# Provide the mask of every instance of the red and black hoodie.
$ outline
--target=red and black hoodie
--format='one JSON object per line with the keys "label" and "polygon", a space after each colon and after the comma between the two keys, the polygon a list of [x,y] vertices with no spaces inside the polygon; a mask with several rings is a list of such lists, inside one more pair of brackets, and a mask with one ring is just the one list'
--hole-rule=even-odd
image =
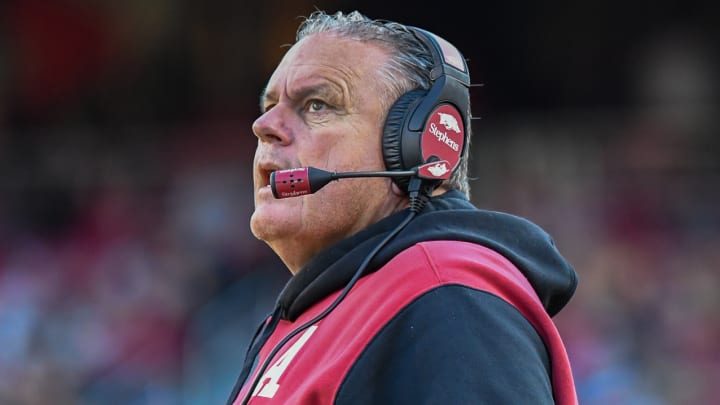
{"label": "red and black hoodie", "polygon": [[[578,403],[566,349],[551,318],[561,310],[575,292],[578,277],[570,264],[561,256],[549,235],[532,222],[514,215],[477,209],[461,192],[451,191],[430,199],[423,211],[373,257],[362,276],[337,306],[329,309],[373,249],[406,217],[407,211],[396,213],[319,254],[290,280],[278,298],[277,307],[258,330],[247,352],[247,359],[227,404],[567,404]],[[311,321],[326,312],[318,322]]]}

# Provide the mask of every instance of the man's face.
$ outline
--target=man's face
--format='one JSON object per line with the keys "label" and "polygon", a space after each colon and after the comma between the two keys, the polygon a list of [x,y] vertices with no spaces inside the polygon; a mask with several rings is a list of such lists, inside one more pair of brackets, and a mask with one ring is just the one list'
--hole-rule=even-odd
{"label": "man's face", "polygon": [[384,178],[343,179],[329,184],[314,194],[275,200],[269,185],[269,174],[275,170],[311,166],[330,171],[384,170],[381,148],[381,137],[384,115],[377,69],[387,61],[387,53],[380,46],[346,39],[327,34],[316,34],[300,41],[288,51],[268,82],[262,101],[263,114],[253,123],[253,131],[259,139],[254,161],[255,210],[251,219],[251,229],[256,237],[268,243],[294,273],[316,254],[336,242],[351,235],[404,206],[405,199],[392,191],[391,180]]}

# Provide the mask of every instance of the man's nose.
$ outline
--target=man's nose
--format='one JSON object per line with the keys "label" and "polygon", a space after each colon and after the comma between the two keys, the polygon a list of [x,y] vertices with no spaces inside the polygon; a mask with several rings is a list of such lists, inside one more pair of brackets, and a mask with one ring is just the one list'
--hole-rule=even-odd
{"label": "man's nose", "polygon": [[284,106],[277,105],[265,112],[254,121],[252,128],[255,135],[259,138],[261,142],[287,144],[292,140],[292,132],[289,125],[288,112]]}

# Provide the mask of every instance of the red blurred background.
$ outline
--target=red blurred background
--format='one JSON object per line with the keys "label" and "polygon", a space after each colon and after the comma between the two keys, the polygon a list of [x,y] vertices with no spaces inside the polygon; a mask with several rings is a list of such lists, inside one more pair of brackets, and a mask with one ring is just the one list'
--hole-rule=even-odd
{"label": "red blurred background", "polygon": [[719,60],[720,8],[717,2],[655,1],[522,2],[477,4],[470,13],[462,2],[422,7],[415,2],[270,0],[265,2],[154,0],[150,1],[6,0],[0,4],[0,404],[223,404],[238,374],[248,338],[290,276],[270,250],[250,235],[247,222],[252,211],[251,162],[255,140],[250,130],[262,86],[294,35],[299,19],[317,7],[329,11],[358,9],[366,15],[429,28],[457,45],[469,60],[473,81],[485,86],[473,88],[474,134],[471,165],[473,201],[480,207],[523,215],[546,228],[580,273],[578,293],[555,319],[567,343],[582,404],[669,404],[710,403],[720,396],[720,251]]}

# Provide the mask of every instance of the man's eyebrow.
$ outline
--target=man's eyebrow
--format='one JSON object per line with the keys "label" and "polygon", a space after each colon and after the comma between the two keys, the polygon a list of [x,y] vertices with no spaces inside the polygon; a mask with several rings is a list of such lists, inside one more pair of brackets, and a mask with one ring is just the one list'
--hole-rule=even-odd
{"label": "man's eyebrow", "polygon": [[[290,90],[288,95],[291,100],[303,100],[309,98],[320,96],[322,98],[327,99],[331,102],[339,103],[342,99],[343,90],[341,86],[331,82],[321,82],[306,85]],[[261,93],[260,100],[260,107],[261,111],[264,111],[265,105],[269,102],[277,102],[279,98],[277,94],[266,89]]]}
{"label": "man's eyebrow", "polygon": [[338,94],[342,94],[342,90],[340,87],[333,83],[325,81],[325,82],[318,83],[306,86],[293,90],[292,98],[303,99],[317,95],[321,96],[325,98],[334,97]]}

